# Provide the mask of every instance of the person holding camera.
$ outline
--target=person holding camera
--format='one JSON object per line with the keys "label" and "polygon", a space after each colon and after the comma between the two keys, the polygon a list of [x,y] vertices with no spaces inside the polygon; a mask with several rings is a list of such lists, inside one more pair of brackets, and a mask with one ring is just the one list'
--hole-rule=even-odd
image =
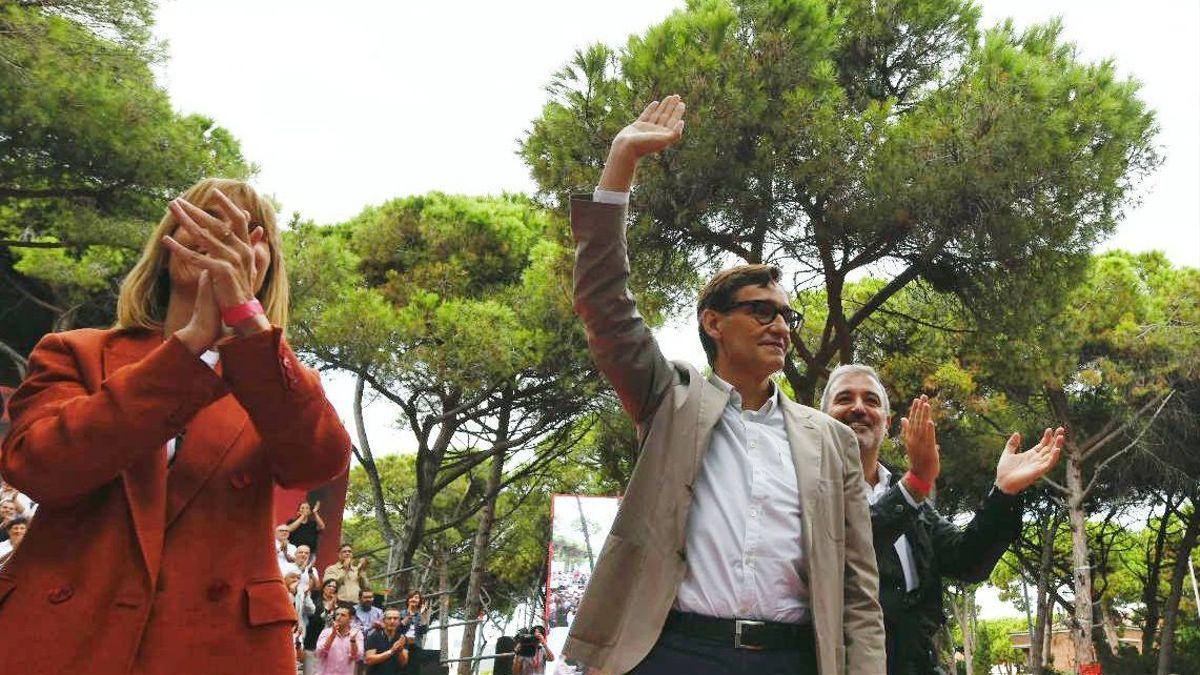
{"label": "person holding camera", "polygon": [[545,629],[541,626],[535,626],[529,629],[524,629],[518,633],[513,662],[513,675],[541,675],[547,662],[551,661],[555,658],[546,641]]}

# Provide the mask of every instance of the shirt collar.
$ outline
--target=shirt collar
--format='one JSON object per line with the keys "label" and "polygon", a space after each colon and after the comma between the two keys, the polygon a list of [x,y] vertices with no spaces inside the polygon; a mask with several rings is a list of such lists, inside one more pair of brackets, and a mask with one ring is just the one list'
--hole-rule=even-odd
{"label": "shirt collar", "polygon": [[[739,413],[743,412],[743,400],[741,394],[729,383],[725,381],[714,372],[709,376],[709,381],[723,391],[729,394],[729,401],[728,405],[733,407]],[[745,412],[754,412],[759,415],[768,415],[774,413],[779,404],[777,400],[781,393],[774,382],[770,382],[771,392],[763,406],[758,410]]]}
{"label": "shirt collar", "polygon": [[[878,497],[882,496],[890,487],[892,474],[881,462],[877,462],[877,483],[873,486],[867,483],[868,489],[873,496]],[[864,475],[864,483],[866,483],[865,474]]]}

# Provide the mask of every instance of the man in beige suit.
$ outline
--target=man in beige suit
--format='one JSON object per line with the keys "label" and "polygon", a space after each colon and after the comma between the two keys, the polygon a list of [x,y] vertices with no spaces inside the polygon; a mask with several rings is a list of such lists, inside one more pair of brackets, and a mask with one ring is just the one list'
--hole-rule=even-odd
{"label": "man in beige suit", "polygon": [[881,675],[885,672],[884,631],[869,516],[857,440],[850,429],[816,410],[794,403],[775,387],[771,379],[782,367],[798,319],[779,284],[780,270],[770,265],[747,265],[723,271],[707,284],[698,301],[699,333],[714,373],[707,378],[691,365],[666,361],[628,292],[629,266],[625,233],[626,205],[638,159],[674,144],[683,132],[684,103],[674,96],[652,104],[615,138],[600,183],[592,197],[572,200],[572,226],[576,242],[575,309],[585,323],[592,355],[637,426],[641,455],[570,632],[563,656],[596,672],[652,675],[744,673],[814,675]]}

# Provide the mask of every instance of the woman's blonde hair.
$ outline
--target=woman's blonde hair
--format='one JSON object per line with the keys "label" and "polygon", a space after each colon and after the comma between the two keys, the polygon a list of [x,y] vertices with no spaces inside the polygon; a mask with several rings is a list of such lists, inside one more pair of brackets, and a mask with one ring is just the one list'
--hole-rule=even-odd
{"label": "woman's blonde hair", "polygon": [[[257,294],[270,323],[286,330],[288,315],[289,288],[282,256],[282,242],[274,210],[270,203],[249,185],[241,181],[219,178],[205,178],[185,191],[179,196],[202,208],[208,207],[215,190],[219,190],[238,206],[250,213],[251,227],[261,225],[270,250],[270,262],[262,287]],[[174,232],[177,224],[169,209],[152,233],[144,248],[142,256],[122,282],[118,295],[116,328],[158,330],[162,328],[170,295],[170,280],[168,270],[169,252],[161,242],[163,236]]]}

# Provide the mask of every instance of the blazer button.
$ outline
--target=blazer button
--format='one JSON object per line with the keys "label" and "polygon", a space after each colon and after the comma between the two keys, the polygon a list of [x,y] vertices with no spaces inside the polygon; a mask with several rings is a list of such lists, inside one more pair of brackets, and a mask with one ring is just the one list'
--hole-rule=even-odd
{"label": "blazer button", "polygon": [[679,554],[680,559],[686,562],[686,550],[684,549],[679,549],[677,552],[678,556]]}
{"label": "blazer button", "polygon": [[904,512],[904,506],[900,504],[896,504],[893,508],[893,511],[898,514]]}
{"label": "blazer button", "polygon": [[68,584],[64,584],[64,585],[50,591],[47,596],[48,601],[53,604],[58,604],[64,602],[73,596],[73,588]]}
{"label": "blazer button", "polygon": [[219,601],[227,595],[231,589],[226,581],[216,581],[209,585],[205,592],[208,599],[213,602]]}
{"label": "blazer button", "polygon": [[160,594],[164,592],[167,586],[164,577],[160,576],[157,581],[156,589],[156,593]]}

